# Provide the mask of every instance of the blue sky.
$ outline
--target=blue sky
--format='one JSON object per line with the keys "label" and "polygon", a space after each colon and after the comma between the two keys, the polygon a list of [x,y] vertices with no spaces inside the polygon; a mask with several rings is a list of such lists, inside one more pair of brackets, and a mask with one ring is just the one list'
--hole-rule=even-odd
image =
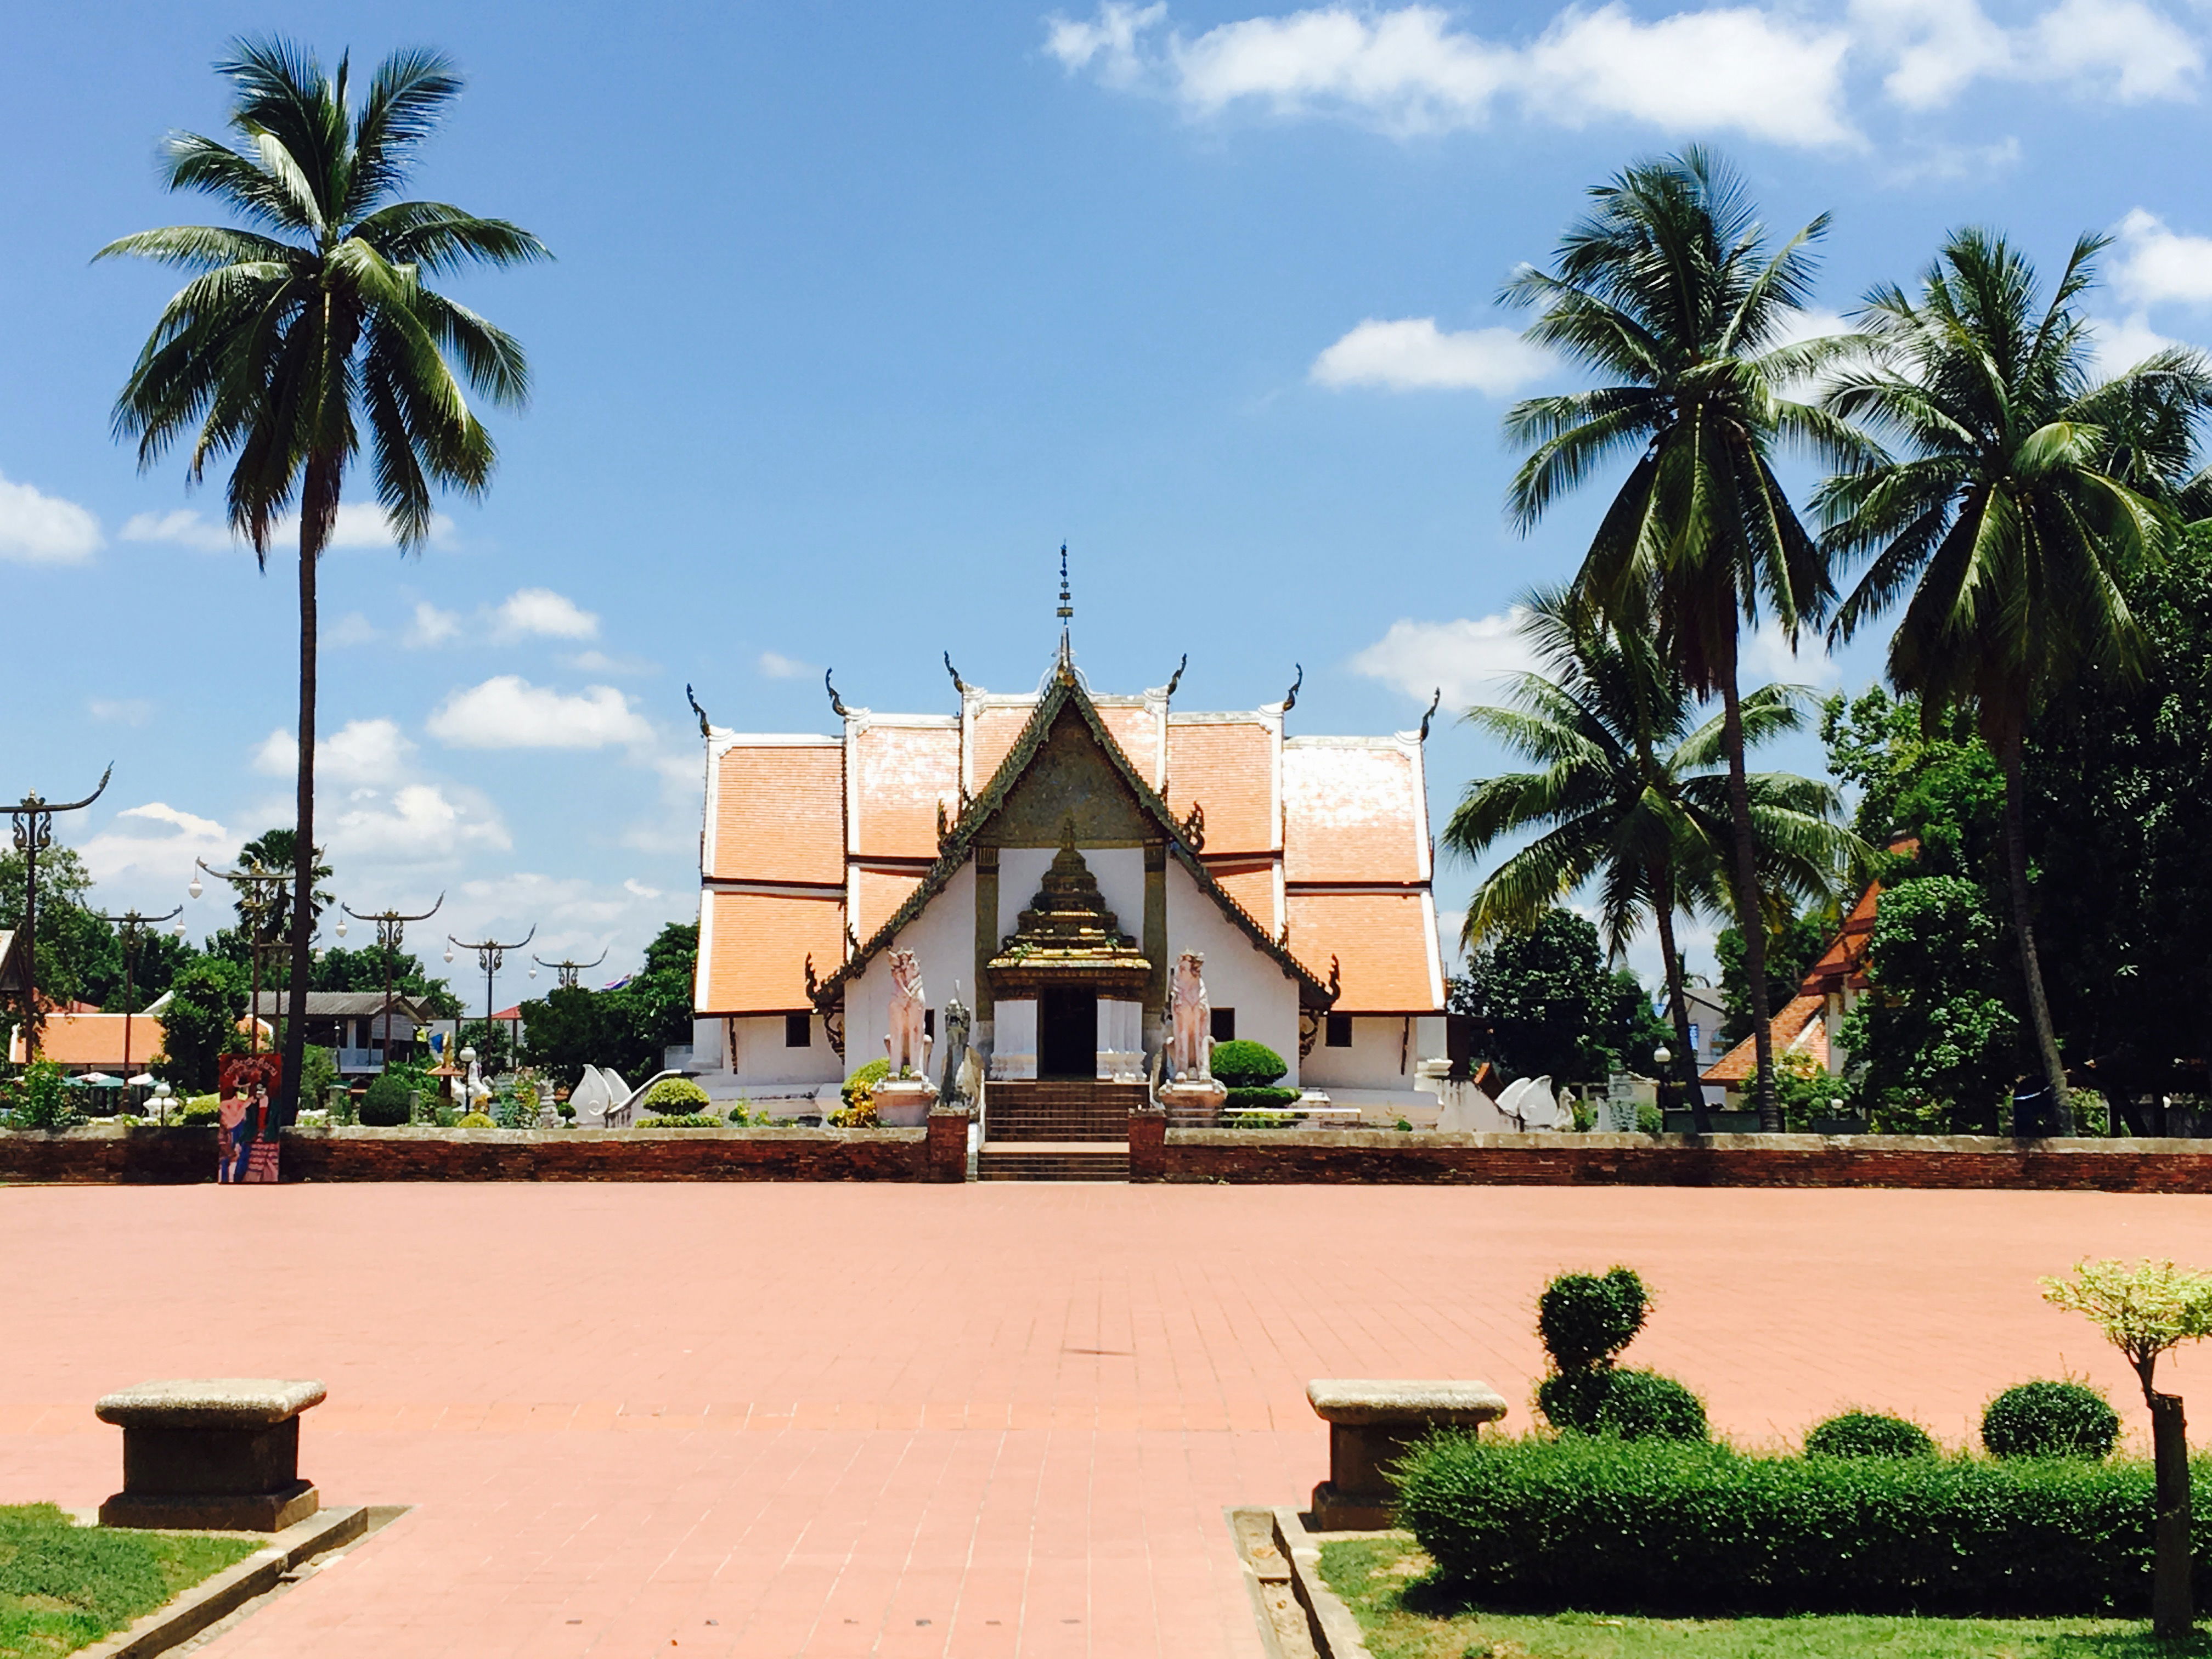
{"label": "blue sky", "polygon": [[[403,562],[362,514],[324,568],[324,817],[342,897],[364,908],[445,894],[455,932],[538,930],[548,956],[611,950],[611,973],[695,901],[698,757],[686,682],[720,725],[825,730],[824,665],[852,704],[949,709],[942,650],[977,684],[1027,686],[1049,659],[1057,545],[1072,544],[1080,658],[1102,690],[1160,684],[1187,650],[1184,708],[1252,707],[1307,670],[1293,730],[1356,732],[1412,726],[1434,684],[1463,704],[1512,653],[1501,618],[1518,592],[1571,571],[1598,495],[1523,540],[1502,520],[1506,402],[1571,378],[1519,344],[1493,295],[1517,263],[1542,260],[1589,185],[1634,157],[1698,138],[1730,155],[1779,228],[1832,211],[1820,305],[1842,312],[1874,281],[1910,278],[1952,225],[1999,225],[2052,265],[2080,230],[2118,234],[2094,302],[2117,362],[2163,338],[2201,337],[2212,287],[2203,11],[2135,0],[1863,0],[1856,4],[1264,9],[1257,5],[300,5],[262,9],[184,2],[20,12],[0,77],[10,257],[0,268],[0,608],[16,712],[0,739],[0,795],[74,793],[116,761],[107,798],[63,831],[88,851],[110,902],[170,903],[191,860],[288,818],[295,589],[281,553],[264,577],[219,530],[219,489],[187,492],[180,462],[143,474],[107,431],[111,402],[173,279],[87,258],[112,236],[210,213],[157,188],[153,160],[164,130],[220,131],[224,91],[207,66],[233,33],[274,30],[363,61],[423,42],[450,52],[470,84],[413,191],[528,225],[558,263],[456,285],[532,351],[534,406],[494,420],[503,461],[486,503],[454,503],[428,550]],[[1440,810],[1493,757],[1447,725],[1430,749]],[[1765,670],[1820,685],[1866,682],[1879,655],[1862,647],[1840,664],[1766,653]],[[1446,867],[1439,900],[1459,905],[1477,872]]]}

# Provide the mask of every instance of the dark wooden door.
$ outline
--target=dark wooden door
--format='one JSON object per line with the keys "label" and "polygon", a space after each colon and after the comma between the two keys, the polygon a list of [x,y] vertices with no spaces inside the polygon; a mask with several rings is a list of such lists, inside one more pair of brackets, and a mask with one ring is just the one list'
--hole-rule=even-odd
{"label": "dark wooden door", "polygon": [[1097,1067],[1097,1000],[1095,991],[1073,988],[1048,988],[1042,991],[1039,1000],[1039,1077],[1045,1079],[1095,1079]]}

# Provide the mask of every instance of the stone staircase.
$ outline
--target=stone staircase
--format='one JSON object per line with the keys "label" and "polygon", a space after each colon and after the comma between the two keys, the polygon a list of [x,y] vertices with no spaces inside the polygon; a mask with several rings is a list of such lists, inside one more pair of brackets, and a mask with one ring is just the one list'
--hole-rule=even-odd
{"label": "stone staircase", "polygon": [[1143,1084],[1044,1080],[1023,1082],[999,1081],[987,1086],[983,1143],[977,1159],[978,1180],[1126,1181],[1128,1176],[1127,1130],[1129,1111],[1146,1105],[1148,1091]]}

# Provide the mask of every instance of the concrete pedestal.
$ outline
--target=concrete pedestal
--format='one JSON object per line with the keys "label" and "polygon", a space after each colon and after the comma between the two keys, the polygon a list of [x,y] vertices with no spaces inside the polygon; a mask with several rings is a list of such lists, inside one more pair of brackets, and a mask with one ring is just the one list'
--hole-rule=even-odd
{"label": "concrete pedestal", "polygon": [[1331,1424],[1330,1478],[1315,1487],[1312,1506],[1316,1528],[1322,1531],[1377,1529],[1391,1526],[1395,1491],[1384,1471],[1416,1442],[1442,1428],[1474,1429],[1506,1415],[1508,1403],[1485,1382],[1470,1380],[1403,1381],[1368,1379],[1322,1379],[1309,1382],[1308,1396],[1317,1414]]}
{"label": "concrete pedestal", "polygon": [[1167,1115],[1167,1127],[1176,1128],[1212,1128],[1219,1126],[1221,1109],[1226,1098],[1227,1088],[1215,1079],[1204,1079],[1164,1083],[1158,1091],[1159,1100]]}
{"label": "concrete pedestal", "polygon": [[324,1400],[327,1391],[319,1381],[262,1379],[194,1379],[149,1382],[101,1398],[95,1414],[124,1428],[124,1488],[100,1508],[101,1525],[133,1528],[278,1531],[314,1515],[319,1504],[317,1489],[298,1475],[299,1413]]}
{"label": "concrete pedestal", "polygon": [[936,1089],[923,1079],[888,1079],[874,1086],[872,1097],[878,1125],[888,1127],[925,1127],[936,1097]]}

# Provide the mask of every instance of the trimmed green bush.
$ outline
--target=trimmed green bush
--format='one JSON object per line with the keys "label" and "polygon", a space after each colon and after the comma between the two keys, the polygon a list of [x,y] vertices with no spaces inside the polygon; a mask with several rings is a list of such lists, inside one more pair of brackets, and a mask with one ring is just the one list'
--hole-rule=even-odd
{"label": "trimmed green bush", "polygon": [[841,1086],[841,1095],[848,1109],[871,1105],[875,1087],[889,1077],[890,1068],[888,1058],[878,1058],[865,1064],[851,1073]]}
{"label": "trimmed green bush", "polygon": [[647,1128],[665,1128],[723,1127],[722,1120],[711,1115],[697,1113],[680,1113],[650,1117],[643,1121],[638,1127]]}
{"label": "trimmed green bush", "polygon": [[1851,1458],[1924,1456],[1936,1455],[1937,1449],[1932,1437],[1917,1424],[1892,1415],[1851,1410],[1817,1424],[1805,1437],[1805,1451],[1809,1455]]}
{"label": "trimmed green bush", "polygon": [[1212,1045],[1208,1066],[1212,1077],[1232,1091],[1243,1088],[1266,1088],[1286,1074],[1289,1068],[1282,1056],[1264,1044],[1245,1040],[1232,1040]]}
{"label": "trimmed green bush", "polygon": [[1302,1097],[1299,1090],[1267,1087],[1234,1087],[1228,1090],[1224,1103],[1224,1108],[1256,1108],[1273,1109],[1291,1106]]}
{"label": "trimmed green bush", "polygon": [[451,1127],[461,1128],[492,1128],[497,1127],[494,1118],[480,1111],[471,1111],[458,1117]]}
{"label": "trimmed green bush", "polygon": [[1650,1312],[1650,1296],[1639,1276],[1631,1268],[1617,1265],[1603,1275],[1562,1274],[1548,1283],[1538,1301],[1538,1333],[1555,1367],[1563,1373],[1610,1364],[1642,1329]]}
{"label": "trimmed green bush", "polygon": [[656,1082],[646,1093],[640,1105],[647,1111],[678,1114],[688,1113],[694,1109],[709,1103],[709,1097],[702,1087],[688,1078],[672,1077]]}
{"label": "trimmed green bush", "polygon": [[370,1081],[359,1106],[360,1122],[368,1127],[402,1127],[409,1121],[410,1109],[409,1091],[402,1079],[386,1072]]}
{"label": "trimmed green bush", "polygon": [[[2039,1614],[2137,1612],[2148,1605],[2154,1479],[2148,1462],[1920,1457],[1755,1457],[1715,1443],[1577,1436],[1493,1440],[1445,1434],[1419,1446],[1399,1467],[1401,1516],[1451,1587],[1489,1604],[1697,1615],[1801,1613]],[[2198,1587],[2212,1584],[2212,1566],[2199,1556]]]}
{"label": "trimmed green bush", "polygon": [[1675,1380],[1650,1370],[1604,1366],[1549,1375],[1538,1385],[1538,1407],[1554,1428],[1590,1435],[1612,1435],[1626,1439],[1652,1437],[1702,1440],[1710,1433],[1704,1404],[1693,1392]]}
{"label": "trimmed green bush", "polygon": [[2100,1459],[2109,1456],[2117,1444],[2121,1426],[2116,1412],[2100,1392],[2079,1382],[2043,1380],[2019,1384],[2003,1390],[1984,1408],[1980,1433],[1984,1448],[1996,1457],[2064,1457]]}

